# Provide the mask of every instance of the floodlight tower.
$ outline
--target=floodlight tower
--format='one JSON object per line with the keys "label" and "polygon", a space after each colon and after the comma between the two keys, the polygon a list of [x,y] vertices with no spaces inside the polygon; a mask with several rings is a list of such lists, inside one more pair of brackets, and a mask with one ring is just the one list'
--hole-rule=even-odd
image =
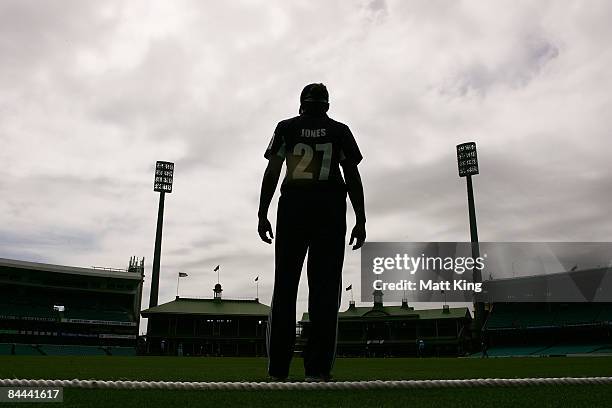
{"label": "floodlight tower", "polygon": [[172,193],[174,163],[162,161],[157,161],[155,172],[154,191],[160,192],[157,223],[153,265],[149,308],[154,307],[158,305],[161,248],[164,208],[165,193]]}
{"label": "floodlight tower", "polygon": [[[474,197],[472,182],[472,175],[479,174],[478,160],[475,142],[469,142],[456,145],[459,177],[466,177],[470,230],[472,259],[480,257]],[[478,336],[482,328],[484,309],[484,302],[474,302],[475,312],[475,321]],[[478,283],[482,282],[481,271],[477,268],[472,268],[473,282]]]}

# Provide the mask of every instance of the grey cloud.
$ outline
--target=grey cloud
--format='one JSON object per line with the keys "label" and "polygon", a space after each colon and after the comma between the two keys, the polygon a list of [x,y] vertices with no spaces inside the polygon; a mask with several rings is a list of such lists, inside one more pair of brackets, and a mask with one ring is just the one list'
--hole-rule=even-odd
{"label": "grey cloud", "polygon": [[13,81],[29,82],[50,69],[57,71],[74,62],[75,51],[84,47],[102,47],[105,33],[109,33],[113,28],[113,22],[102,14],[100,4],[72,0],[59,2],[17,1],[9,0],[0,3],[0,52],[3,57],[3,63],[0,68],[5,77]]}
{"label": "grey cloud", "polygon": [[469,66],[464,68],[445,84],[441,89],[442,93],[454,93],[463,96],[471,92],[486,95],[493,86],[503,86],[514,88],[527,86],[531,81],[535,79],[543,67],[559,56],[559,48],[550,42],[537,36],[528,36],[518,44],[518,50],[508,55],[508,59],[502,60],[491,66],[485,61],[473,61]]}
{"label": "grey cloud", "polygon": [[95,251],[100,249],[100,239],[89,231],[63,228],[58,226],[52,229],[36,231],[35,233],[29,232],[20,232],[0,230],[0,248],[8,254],[2,254],[2,257],[10,257],[10,254],[19,254],[33,260],[40,260],[50,256],[54,259],[61,259],[56,253],[61,253],[65,248],[69,248],[74,251],[79,251],[88,252]]}

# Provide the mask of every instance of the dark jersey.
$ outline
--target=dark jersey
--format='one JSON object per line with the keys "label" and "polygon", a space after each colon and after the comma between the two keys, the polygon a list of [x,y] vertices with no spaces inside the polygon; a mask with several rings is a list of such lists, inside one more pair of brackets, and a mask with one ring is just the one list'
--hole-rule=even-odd
{"label": "dark jersey", "polygon": [[340,169],[339,164],[346,161],[357,164],[363,159],[353,135],[347,126],[330,118],[326,114],[320,115],[314,115],[302,114],[302,115],[279,122],[264,155],[268,160],[274,155],[285,159],[287,167],[286,175],[281,186],[281,192],[310,190],[317,191],[329,190],[346,192],[346,187]]}

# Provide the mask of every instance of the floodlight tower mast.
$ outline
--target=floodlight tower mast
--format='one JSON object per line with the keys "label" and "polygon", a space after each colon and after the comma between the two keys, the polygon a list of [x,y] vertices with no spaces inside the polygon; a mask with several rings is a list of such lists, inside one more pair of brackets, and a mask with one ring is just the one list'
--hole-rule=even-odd
{"label": "floodlight tower mast", "polygon": [[[467,142],[456,146],[457,151],[458,169],[460,177],[466,177],[470,231],[471,250],[473,259],[480,257],[479,244],[472,181],[472,175],[479,174],[478,160],[475,142]],[[477,334],[479,337],[484,321],[484,303],[475,299],[474,303],[475,313],[475,321]],[[477,268],[472,268],[473,282],[478,283],[482,282],[481,270]]]}
{"label": "floodlight tower mast", "polygon": [[165,193],[171,193],[173,180],[174,163],[162,161],[157,161],[156,165],[154,187],[154,191],[160,192],[158,211],[154,256],[152,272],[150,297],[149,308],[154,307],[158,305],[161,249],[163,222],[164,209]]}

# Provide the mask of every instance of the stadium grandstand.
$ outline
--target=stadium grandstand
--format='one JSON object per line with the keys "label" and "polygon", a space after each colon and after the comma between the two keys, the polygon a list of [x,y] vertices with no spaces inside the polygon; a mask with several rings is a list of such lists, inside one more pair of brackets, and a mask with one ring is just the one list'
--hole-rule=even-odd
{"label": "stadium grandstand", "polygon": [[64,266],[14,260],[0,258],[0,354],[31,355],[134,355],[136,351],[144,269],[144,259],[131,258],[127,269],[120,269],[93,267],[87,268]]}
{"label": "stadium grandstand", "polygon": [[[348,309],[338,314],[338,334],[337,355],[342,356],[387,357],[434,356],[461,356],[470,350],[472,317],[467,307],[451,308],[444,304],[443,308],[416,310],[408,305],[405,299],[401,305],[385,306],[382,301],[383,293],[375,290],[373,306],[357,307],[354,301],[350,301]],[[304,313],[298,324],[296,345],[298,350],[302,349],[307,342],[310,329],[309,313]],[[419,343],[423,345],[419,351]]]}
{"label": "stadium grandstand", "polygon": [[[542,302],[509,301],[490,303],[488,316],[483,327],[483,343],[489,357],[524,356],[556,356],[612,354],[612,303],[592,301],[572,302]],[[502,296],[521,300],[530,296],[530,291],[541,293],[543,288],[548,295],[552,296],[561,291],[562,295],[575,291],[586,299],[594,300],[606,296],[601,290],[610,286],[603,281],[611,278],[610,270],[596,269],[537,276],[530,276],[488,281],[484,282],[483,292],[494,294],[498,300]],[[558,282],[572,282],[571,286]],[[473,356],[482,356],[481,352]]]}
{"label": "stadium grandstand", "polygon": [[182,298],[177,296],[175,300],[142,311],[142,317],[148,318],[147,353],[158,355],[201,356],[262,356],[266,355],[265,340],[269,310],[269,306],[260,303],[258,299],[225,299],[221,297],[222,289],[221,284],[216,284],[213,290],[215,295],[212,299]]}

